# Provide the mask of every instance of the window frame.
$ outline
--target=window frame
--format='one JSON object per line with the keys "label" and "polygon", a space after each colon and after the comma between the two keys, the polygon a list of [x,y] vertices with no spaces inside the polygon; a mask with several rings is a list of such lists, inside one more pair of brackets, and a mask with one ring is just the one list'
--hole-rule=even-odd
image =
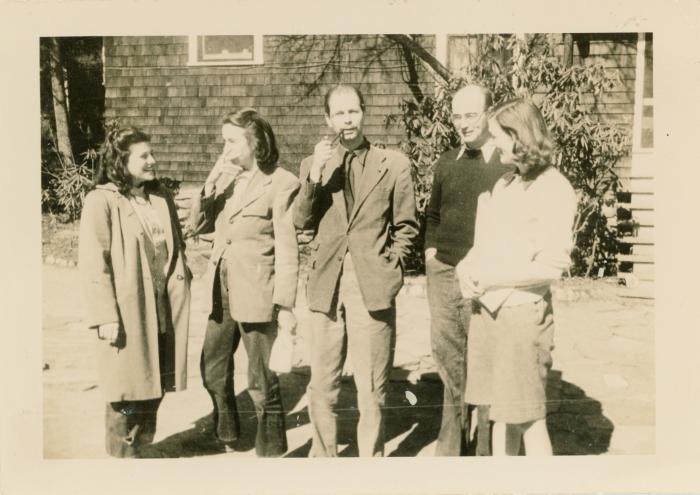
{"label": "window frame", "polygon": [[188,35],[188,66],[245,66],[260,65],[264,64],[263,55],[263,34],[219,35],[221,36],[253,36],[253,60],[215,60],[217,59],[201,60],[198,59],[198,51],[200,40],[206,36],[220,36],[218,35],[198,35]]}

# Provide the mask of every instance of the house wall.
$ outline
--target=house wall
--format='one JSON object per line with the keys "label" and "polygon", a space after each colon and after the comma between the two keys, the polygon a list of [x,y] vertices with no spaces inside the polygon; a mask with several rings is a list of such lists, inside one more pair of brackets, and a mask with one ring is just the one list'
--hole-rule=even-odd
{"label": "house wall", "polygon": [[[220,120],[225,113],[237,107],[254,106],[271,123],[278,139],[281,155],[280,164],[296,173],[301,159],[311,152],[318,139],[327,132],[323,117],[323,94],[332,83],[346,82],[358,85],[367,98],[366,133],[370,140],[395,147],[405,135],[399,124],[386,126],[386,115],[400,113],[399,103],[412,95],[405,81],[407,74],[399,52],[379,35],[355,36],[341,47],[336,63],[326,66],[337,47],[336,36],[309,35],[300,37],[264,36],[264,64],[255,66],[188,66],[188,38],[184,36],[150,37],[105,37],[105,65],[106,117],[119,119],[140,127],[152,135],[163,174],[192,185],[203,181],[221,149]],[[631,130],[633,122],[636,54],[636,34],[575,34],[574,64],[602,64],[619,77],[619,85],[597,99],[589,94],[586,98],[601,121],[623,126]],[[432,92],[431,76],[419,65],[418,76],[423,91]],[[630,161],[625,159],[617,167],[625,182],[630,172]],[[424,36],[421,41],[428,50],[435,50],[435,36]],[[325,65],[324,85],[310,86],[319,76]],[[460,58],[455,49],[449,56],[451,65],[458,63]]]}
{"label": "house wall", "polygon": [[[105,37],[105,62],[106,118],[116,118],[142,128],[151,134],[162,174],[189,184],[202,183],[221,150],[220,121],[223,115],[234,108],[254,106],[271,124],[278,140],[281,165],[296,173],[303,157],[311,153],[316,142],[328,131],[323,118],[323,95],[330,85],[340,82],[356,84],[364,94],[367,106],[365,132],[371,141],[395,147],[405,135],[399,124],[386,126],[385,116],[398,113],[400,101],[412,95],[404,81],[406,74],[398,51],[379,35],[356,36],[341,47],[338,62],[327,68],[323,85],[311,87],[336,49],[337,36],[308,36],[300,37],[264,36],[264,64],[255,66],[188,66],[188,38],[184,36],[162,37]],[[425,90],[432,91],[430,76],[419,67],[419,80]],[[434,39],[427,36],[422,42],[431,51]]]}
{"label": "house wall", "polygon": [[[601,64],[613,74],[618,80],[617,84],[609,91],[596,98],[592,95],[587,95],[586,100],[591,104],[593,113],[598,116],[601,122],[618,125],[627,130],[630,137],[630,147],[634,119],[636,66],[637,52],[637,33],[601,33],[597,34],[579,34],[575,35],[573,64],[586,65]],[[632,153],[627,157],[623,158],[616,166],[616,170],[621,179],[624,190],[630,186],[630,177],[632,173]],[[559,49],[563,50],[563,43]]]}
{"label": "house wall", "polygon": [[[584,95],[584,101],[592,105],[593,112],[603,122],[622,125],[626,127],[632,127],[634,108],[635,75],[636,57],[636,33],[625,34],[605,33],[601,34],[574,34],[573,65],[590,65],[601,64],[619,81],[612,90],[597,98],[590,94]],[[464,34],[450,34],[447,39],[446,64],[451,71],[458,72],[476,61],[479,55],[479,45],[476,35]],[[555,52],[563,58],[565,48],[562,34],[550,34],[546,36],[549,42],[554,44]],[[508,63],[505,52],[502,63]]]}
{"label": "house wall", "polygon": [[[593,106],[593,110],[603,122],[609,123],[620,124],[631,130],[634,113],[636,55],[637,33],[621,34],[602,33],[598,34],[575,35],[573,63],[583,65],[601,64],[620,80],[612,89],[596,99],[592,95],[588,95],[587,99]],[[589,47],[586,54],[586,43]]]}

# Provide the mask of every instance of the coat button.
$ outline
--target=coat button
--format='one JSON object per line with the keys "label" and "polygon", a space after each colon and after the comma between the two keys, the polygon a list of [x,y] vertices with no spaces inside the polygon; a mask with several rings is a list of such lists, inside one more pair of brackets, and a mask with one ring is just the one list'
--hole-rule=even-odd
{"label": "coat button", "polygon": [[227,239],[226,243],[230,245],[232,242],[232,240],[231,239]]}
{"label": "coat button", "polygon": [[183,275],[179,274],[176,277],[178,281],[180,281],[184,280],[184,279]]}

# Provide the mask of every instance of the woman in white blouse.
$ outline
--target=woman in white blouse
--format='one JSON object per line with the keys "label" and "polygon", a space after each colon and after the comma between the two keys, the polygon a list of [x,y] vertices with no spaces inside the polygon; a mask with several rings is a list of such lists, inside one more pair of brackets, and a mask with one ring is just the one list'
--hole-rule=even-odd
{"label": "woman in white blouse", "polygon": [[145,454],[140,448],[152,442],[155,432],[157,410],[165,391],[183,390],[186,386],[191,273],[187,267],[184,253],[185,247],[173,200],[167,189],[158,182],[149,137],[137,129],[128,127],[109,131],[94,178],[95,187],[85,198],[80,228],[79,265],[84,287],[86,307],[85,324],[96,333],[99,383],[106,400],[106,451],[114,457],[132,457]]}
{"label": "woman in white blouse", "polygon": [[471,404],[490,405],[493,423],[493,455],[517,455],[523,442],[527,455],[551,455],[552,449],[546,425],[546,378],[550,367],[554,328],[550,286],[569,265],[572,245],[572,227],[577,206],[575,192],[565,177],[553,166],[553,142],[540,111],[528,100],[518,99],[502,103],[490,111],[489,124],[495,146],[500,149],[502,162],[515,165],[516,169],[499,180],[491,193],[484,193],[479,199],[474,246],[457,268],[463,295],[474,302],[469,338],[467,383],[465,401]]}

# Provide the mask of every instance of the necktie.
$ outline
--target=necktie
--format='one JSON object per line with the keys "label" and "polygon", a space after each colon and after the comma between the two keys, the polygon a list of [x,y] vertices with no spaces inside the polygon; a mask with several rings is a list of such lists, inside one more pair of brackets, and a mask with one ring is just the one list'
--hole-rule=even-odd
{"label": "necktie", "polygon": [[351,213],[354,207],[355,189],[356,180],[355,173],[353,169],[353,163],[357,161],[353,159],[357,156],[353,151],[347,151],[344,157],[343,169],[345,174],[345,181],[344,192],[348,217]]}

